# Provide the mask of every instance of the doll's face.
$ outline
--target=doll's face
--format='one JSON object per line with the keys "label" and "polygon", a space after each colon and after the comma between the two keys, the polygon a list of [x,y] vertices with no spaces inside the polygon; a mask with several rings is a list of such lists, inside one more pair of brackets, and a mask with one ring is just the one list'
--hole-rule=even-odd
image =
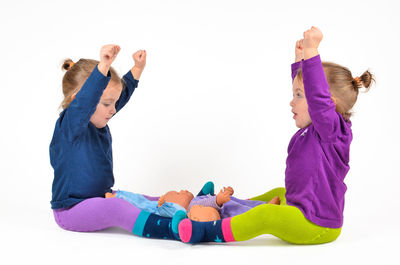
{"label": "doll's face", "polygon": [[219,213],[215,208],[211,207],[206,207],[202,205],[193,205],[188,213],[188,218],[195,221],[202,222],[206,222],[219,220],[221,219]]}
{"label": "doll's face", "polygon": [[188,191],[186,190],[182,190],[179,192],[175,191],[171,191],[167,192],[164,196],[166,202],[169,202],[178,204],[185,208],[187,211],[191,201],[194,197],[194,195]]}

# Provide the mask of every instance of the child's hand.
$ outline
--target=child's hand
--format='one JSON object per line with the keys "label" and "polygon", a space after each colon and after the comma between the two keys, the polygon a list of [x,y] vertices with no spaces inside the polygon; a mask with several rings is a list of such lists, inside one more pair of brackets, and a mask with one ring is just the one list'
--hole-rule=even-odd
{"label": "child's hand", "polygon": [[234,191],[232,187],[228,186],[227,189],[225,186],[224,188],[224,192],[227,190],[231,196],[232,195],[234,194]]}
{"label": "child's hand", "polygon": [[117,56],[120,50],[120,47],[117,45],[109,44],[111,45],[105,45],[101,48],[100,55],[100,62],[103,63],[108,66],[112,66],[111,65]]}
{"label": "child's hand", "polygon": [[308,59],[318,55],[318,48],[323,36],[322,32],[317,28],[316,27],[312,27],[312,28],[304,32],[303,35],[304,36],[303,43],[304,59]]}
{"label": "child's hand", "polygon": [[295,62],[298,62],[304,59],[303,50],[303,39],[296,41],[295,52]]}
{"label": "child's hand", "polygon": [[119,52],[121,48],[117,45],[109,44],[111,45],[105,45],[101,48],[100,55],[100,62],[98,66],[98,70],[105,76],[107,76],[108,71]]}
{"label": "child's hand", "polygon": [[231,190],[225,189],[225,187],[223,191],[221,188],[221,190],[217,196],[216,197],[216,201],[219,207],[220,205],[220,208],[223,204],[229,201],[230,201],[231,191],[233,195],[233,189]]}
{"label": "child's hand", "polygon": [[146,64],[146,55],[147,55],[145,50],[140,50],[136,52],[132,55],[132,56],[134,60],[135,64],[136,67],[143,70]]}
{"label": "child's hand", "polygon": [[136,52],[132,55],[132,56],[134,60],[135,64],[133,68],[131,70],[133,77],[137,80],[139,80],[140,77],[146,64],[146,58],[147,54],[145,50],[140,50]]}

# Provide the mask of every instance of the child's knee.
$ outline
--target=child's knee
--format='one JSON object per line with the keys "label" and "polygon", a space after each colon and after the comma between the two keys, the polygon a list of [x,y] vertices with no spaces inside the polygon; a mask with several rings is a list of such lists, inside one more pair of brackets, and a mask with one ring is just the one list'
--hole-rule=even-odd
{"label": "child's knee", "polygon": [[275,188],[274,191],[275,194],[280,197],[283,196],[285,196],[286,190],[286,188],[282,187],[277,187],[279,188]]}
{"label": "child's knee", "polygon": [[281,206],[282,205],[286,205],[286,198],[285,196],[286,192],[286,188],[282,187],[279,187],[275,189],[274,190],[275,195],[279,197],[280,201]]}

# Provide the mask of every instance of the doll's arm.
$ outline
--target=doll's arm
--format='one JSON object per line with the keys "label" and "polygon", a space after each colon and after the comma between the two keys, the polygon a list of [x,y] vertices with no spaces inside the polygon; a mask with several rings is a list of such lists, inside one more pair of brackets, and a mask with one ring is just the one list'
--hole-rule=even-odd
{"label": "doll's arm", "polygon": [[165,202],[165,197],[163,194],[158,200],[158,207],[162,206]]}
{"label": "doll's arm", "polygon": [[224,187],[224,188],[220,190],[216,197],[216,202],[218,206],[222,207],[223,204],[229,201],[230,201],[230,196],[233,195],[234,191],[232,187]]}
{"label": "doll's arm", "polygon": [[222,209],[222,205],[220,206],[218,205],[216,200],[217,196],[213,196],[207,195],[200,199],[198,199],[192,200],[192,201],[189,207],[190,208],[194,205],[201,205],[205,207],[211,207],[217,209],[215,210],[220,210]]}

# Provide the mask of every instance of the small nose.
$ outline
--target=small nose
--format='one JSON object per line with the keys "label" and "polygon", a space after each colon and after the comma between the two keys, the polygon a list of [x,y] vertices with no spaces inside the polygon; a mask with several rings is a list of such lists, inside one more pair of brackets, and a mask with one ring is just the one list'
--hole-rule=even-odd
{"label": "small nose", "polygon": [[290,102],[290,106],[293,107],[294,107],[294,100],[293,98]]}

